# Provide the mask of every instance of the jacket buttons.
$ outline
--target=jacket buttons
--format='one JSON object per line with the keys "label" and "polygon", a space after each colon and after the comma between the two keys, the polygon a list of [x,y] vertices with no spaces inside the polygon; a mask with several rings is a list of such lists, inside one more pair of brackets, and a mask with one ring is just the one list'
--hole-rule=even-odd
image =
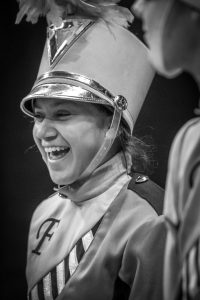
{"label": "jacket buttons", "polygon": [[143,175],[139,175],[135,180],[135,183],[143,183],[149,180],[148,176]]}

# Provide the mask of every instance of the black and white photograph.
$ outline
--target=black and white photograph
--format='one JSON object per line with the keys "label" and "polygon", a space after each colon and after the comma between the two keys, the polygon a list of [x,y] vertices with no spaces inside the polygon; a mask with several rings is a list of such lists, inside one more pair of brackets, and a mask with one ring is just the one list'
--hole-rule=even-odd
{"label": "black and white photograph", "polygon": [[200,300],[200,0],[13,0],[2,3],[2,26],[1,57],[3,88],[1,116],[2,126],[2,207],[2,253],[3,267],[2,274],[3,300]]}

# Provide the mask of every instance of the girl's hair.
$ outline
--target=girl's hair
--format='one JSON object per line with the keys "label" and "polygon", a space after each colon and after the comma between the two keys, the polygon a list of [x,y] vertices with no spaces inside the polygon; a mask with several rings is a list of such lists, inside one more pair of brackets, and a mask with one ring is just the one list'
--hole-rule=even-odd
{"label": "girl's hair", "polygon": [[[132,163],[131,172],[136,172],[150,175],[155,167],[155,160],[153,159],[153,155],[155,151],[155,145],[154,147],[152,141],[151,137],[147,136],[140,138],[135,135],[131,135],[129,130],[123,120],[122,120],[120,124],[118,133],[117,137],[120,141],[121,147],[124,153],[127,152],[132,159]],[[111,116],[112,118],[113,112],[109,108],[104,106],[105,105],[98,105],[98,109],[105,113],[105,114]]]}
{"label": "girl's hair", "polygon": [[155,162],[153,158],[153,155],[155,151],[155,148],[152,143],[150,137],[147,137],[139,138],[134,135],[131,135],[129,131],[123,123],[121,123],[120,126],[118,136],[123,151],[129,152],[128,153],[132,158],[132,165],[131,172],[136,172],[150,175],[155,167]]}

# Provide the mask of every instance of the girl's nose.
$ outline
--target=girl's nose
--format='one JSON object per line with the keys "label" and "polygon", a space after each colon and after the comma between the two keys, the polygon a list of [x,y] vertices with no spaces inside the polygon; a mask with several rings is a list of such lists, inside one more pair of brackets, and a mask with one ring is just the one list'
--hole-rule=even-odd
{"label": "girl's nose", "polygon": [[54,140],[57,136],[57,130],[53,127],[52,122],[52,121],[47,119],[43,119],[42,121],[34,125],[34,134],[38,139],[42,139],[46,141],[50,141]]}

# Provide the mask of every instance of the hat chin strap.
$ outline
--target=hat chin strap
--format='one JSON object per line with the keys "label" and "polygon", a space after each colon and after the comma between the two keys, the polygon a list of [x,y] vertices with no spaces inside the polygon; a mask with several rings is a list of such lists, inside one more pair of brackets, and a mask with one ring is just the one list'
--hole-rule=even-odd
{"label": "hat chin strap", "polygon": [[117,135],[121,119],[122,113],[123,111],[127,109],[127,101],[123,96],[119,95],[113,98],[114,110],[112,121],[110,127],[106,133],[104,140],[100,148],[88,166],[79,177],[78,182],[83,181],[90,176],[91,176],[95,169],[101,164],[103,160],[106,156],[110,149]]}
{"label": "hat chin strap", "polygon": [[121,119],[122,112],[115,108],[112,120],[110,127],[106,133],[104,140],[100,148],[88,166],[79,177],[79,180],[83,180],[92,174],[95,169],[101,164],[103,160],[106,156],[110,149],[117,135]]}
{"label": "hat chin strap", "polygon": [[122,111],[115,107],[112,120],[110,127],[106,133],[103,143],[98,151],[90,163],[87,167],[82,173],[78,179],[78,180],[68,185],[63,186],[61,187],[59,186],[58,190],[56,189],[57,191],[62,193],[62,190],[73,190],[73,186],[75,186],[84,183],[92,174],[101,163],[106,156],[110,149],[117,135],[121,119]]}

